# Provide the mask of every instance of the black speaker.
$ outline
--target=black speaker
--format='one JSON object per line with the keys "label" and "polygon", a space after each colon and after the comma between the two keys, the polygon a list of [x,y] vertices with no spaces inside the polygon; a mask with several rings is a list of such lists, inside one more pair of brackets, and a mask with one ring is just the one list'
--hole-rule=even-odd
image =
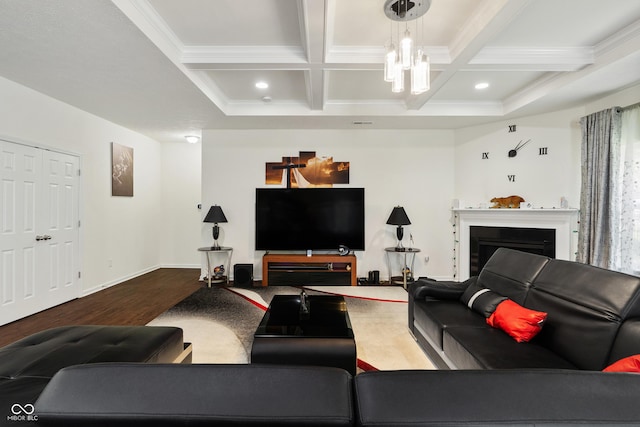
{"label": "black speaker", "polygon": [[238,286],[242,287],[244,286],[253,287],[253,264],[234,264],[234,286]]}

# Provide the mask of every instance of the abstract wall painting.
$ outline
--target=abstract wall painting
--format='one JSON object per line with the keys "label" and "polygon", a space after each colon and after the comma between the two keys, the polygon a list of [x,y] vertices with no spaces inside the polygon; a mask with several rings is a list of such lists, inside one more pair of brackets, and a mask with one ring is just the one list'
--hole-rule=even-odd
{"label": "abstract wall painting", "polygon": [[315,151],[300,151],[298,157],[282,157],[281,162],[267,162],[265,173],[265,184],[270,185],[281,185],[292,188],[331,187],[335,184],[348,184],[350,163],[342,161],[334,161],[332,157],[317,157]]}

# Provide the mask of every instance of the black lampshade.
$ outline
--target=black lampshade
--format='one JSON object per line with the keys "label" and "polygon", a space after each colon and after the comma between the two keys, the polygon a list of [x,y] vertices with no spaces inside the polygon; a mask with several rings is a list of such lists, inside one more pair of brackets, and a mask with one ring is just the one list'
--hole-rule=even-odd
{"label": "black lampshade", "polygon": [[220,206],[214,204],[209,210],[206,216],[202,222],[215,223],[224,223],[228,222]]}
{"label": "black lampshade", "polygon": [[386,224],[393,225],[410,225],[411,223],[403,207],[395,206],[386,223]]}

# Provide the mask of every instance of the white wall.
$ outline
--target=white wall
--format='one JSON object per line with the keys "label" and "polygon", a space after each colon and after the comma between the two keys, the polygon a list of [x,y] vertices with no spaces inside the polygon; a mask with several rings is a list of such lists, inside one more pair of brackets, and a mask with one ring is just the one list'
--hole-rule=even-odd
{"label": "white wall", "polygon": [[636,85],[625,90],[594,101],[586,105],[584,115],[590,114],[616,106],[620,107],[624,107],[635,104],[640,103],[640,85]]}
{"label": "white wall", "polygon": [[[159,263],[159,248],[162,225],[158,214],[161,210],[161,145],[155,141],[0,77],[0,134],[7,140],[52,148],[79,155],[81,159],[81,207],[82,293],[86,294],[156,268]],[[111,141],[134,148],[134,198],[111,197],[110,146]]]}
{"label": "white wall", "polygon": [[201,213],[197,208],[201,198],[201,143],[192,144],[184,143],[162,143],[162,207],[160,228],[156,231],[161,241],[160,264],[164,267],[189,268],[200,268],[200,254],[196,251],[200,244]]}
{"label": "white wall", "polygon": [[[579,119],[583,114],[584,109],[573,109],[537,116],[532,116],[510,121],[503,121],[481,126],[468,127],[456,131],[455,192],[457,198],[464,202],[464,206],[477,208],[483,203],[489,206],[491,198],[519,195],[536,207],[551,208],[560,206],[560,197],[566,197],[571,207],[579,207],[580,163],[580,137]],[[520,150],[515,157],[509,158],[508,151],[514,148],[521,141],[532,140]],[[541,146],[547,148],[548,155],[539,155]],[[509,125],[516,125],[516,132],[509,132]],[[482,159],[482,153],[488,153],[489,159]],[[515,175],[515,180],[509,181],[508,175]]]}
{"label": "white wall", "polygon": [[[211,204],[220,204],[229,222],[221,225],[220,243],[234,248],[232,263],[253,263],[255,279],[261,279],[261,259],[263,252],[254,250],[254,216],[255,188],[265,186],[265,163],[279,161],[284,156],[295,156],[300,151],[316,151],[318,156],[331,156],[336,161],[350,161],[350,187],[364,187],[366,203],[365,219],[366,251],[357,251],[359,277],[366,276],[369,270],[380,270],[381,279],[388,279],[384,247],[395,245],[395,228],[385,224],[393,207],[401,204],[413,223],[405,228],[405,245],[409,245],[409,234],[413,234],[415,246],[423,250],[416,259],[415,272],[416,276],[451,277],[453,244],[448,206],[453,197],[454,181],[454,158],[453,131],[318,130],[208,130],[203,133],[202,148],[202,183],[203,218]],[[211,226],[202,224],[202,245],[211,245]],[[430,257],[429,263],[425,262],[425,255]]]}

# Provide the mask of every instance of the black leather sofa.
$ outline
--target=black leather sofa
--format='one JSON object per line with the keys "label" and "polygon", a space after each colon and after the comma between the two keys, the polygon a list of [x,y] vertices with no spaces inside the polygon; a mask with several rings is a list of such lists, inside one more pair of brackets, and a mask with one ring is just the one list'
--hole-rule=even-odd
{"label": "black leather sofa", "polygon": [[74,365],[109,362],[169,363],[178,361],[190,362],[190,347],[184,345],[182,329],[173,327],[119,326],[86,326],[68,326],[49,329],[24,338],[0,349],[0,426],[9,425],[16,425],[30,414],[33,405],[42,391],[51,379],[60,369]]}
{"label": "black leather sofa", "polygon": [[[489,260],[478,276],[461,283],[418,280],[409,288],[408,324],[410,330],[423,350],[440,369],[574,369],[598,371],[618,360],[631,355],[640,354],[640,278],[575,262],[557,260],[500,247]],[[539,334],[528,343],[518,343],[503,331],[485,324],[488,313],[504,296],[529,309],[546,312],[548,316]],[[478,290],[491,290],[473,300],[470,308],[462,302]]]}
{"label": "black leather sofa", "polygon": [[372,426],[560,426],[640,426],[640,378],[635,374],[566,370],[530,370],[383,371],[361,373],[354,377],[340,368],[275,365],[175,365],[92,364],[65,368],[54,376],[34,406],[40,426]]}

